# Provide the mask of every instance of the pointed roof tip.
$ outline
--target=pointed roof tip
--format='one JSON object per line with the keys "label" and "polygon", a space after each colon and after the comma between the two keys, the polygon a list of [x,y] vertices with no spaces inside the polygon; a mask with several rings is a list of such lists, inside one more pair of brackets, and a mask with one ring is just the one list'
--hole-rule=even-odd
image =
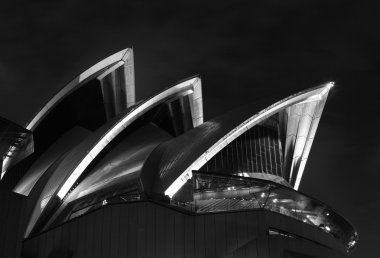
{"label": "pointed roof tip", "polygon": [[322,98],[322,97],[326,95],[327,96],[326,94],[335,86],[335,82],[334,81],[330,81],[326,83],[325,83],[321,89],[321,90],[318,95]]}
{"label": "pointed roof tip", "polygon": [[199,75],[200,74],[196,74],[189,76],[185,78],[182,80],[181,79],[181,83],[182,81],[186,81],[196,79],[201,79]]}
{"label": "pointed roof tip", "polygon": [[120,60],[121,61],[126,61],[131,55],[132,53],[132,57],[134,52],[132,47],[127,47],[129,48],[126,48],[120,51],[121,52],[123,52],[122,56]]}
{"label": "pointed roof tip", "polygon": [[335,86],[335,82],[333,81],[329,81],[331,82],[326,83],[326,88],[327,86],[329,90],[330,89],[334,87]]}
{"label": "pointed roof tip", "polygon": [[191,78],[195,81],[194,82],[202,81],[201,80],[201,76],[200,78],[199,74],[195,75]]}
{"label": "pointed roof tip", "polygon": [[179,81],[174,84],[173,84],[169,87],[167,88],[173,87],[184,84],[192,84],[198,81],[201,81],[201,79],[197,73],[196,75],[195,75],[188,77],[185,78]]}
{"label": "pointed roof tip", "polygon": [[304,91],[301,91],[301,93],[303,92],[316,90],[318,89],[322,89],[327,87],[329,89],[333,88],[336,84],[335,81],[326,81],[324,82],[317,85],[318,86],[311,87],[308,89]]}

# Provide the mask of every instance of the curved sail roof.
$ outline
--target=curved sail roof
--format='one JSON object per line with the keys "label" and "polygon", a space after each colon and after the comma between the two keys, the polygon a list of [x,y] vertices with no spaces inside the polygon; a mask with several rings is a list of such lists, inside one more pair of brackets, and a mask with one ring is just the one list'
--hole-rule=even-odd
{"label": "curved sail roof", "polygon": [[[289,172],[289,177],[285,178],[296,190],[298,189],[318,124],[328,93],[333,84],[332,82],[298,93],[273,104],[272,105],[253,115],[249,113],[249,106],[233,114],[229,114],[222,118],[223,122],[216,120],[205,123],[202,127],[198,128],[179,138],[173,140],[164,151],[163,157],[172,157],[165,162],[161,160],[160,177],[163,179],[156,188],[163,191],[162,187],[166,187],[165,194],[171,197],[192,177],[192,170],[198,170],[212,158],[216,154],[233,141],[245,132],[262,121],[275,114],[281,111],[285,112],[287,118],[284,127],[286,127],[285,158],[286,164],[290,163]],[[165,153],[175,149],[178,153]],[[198,139],[195,143],[192,139]]]}
{"label": "curved sail roof", "polygon": [[[13,138],[14,142],[2,150],[7,156],[4,160],[3,169],[10,169],[2,182],[10,182],[6,187],[27,196],[26,212],[25,237],[41,232],[114,201],[128,196],[132,199],[143,196],[169,204],[195,208],[195,212],[223,211],[241,209],[265,208],[267,201],[287,203],[288,212],[310,212],[303,219],[315,226],[332,218],[330,210],[319,204],[318,209],[299,205],[297,193],[318,125],[332,82],[303,91],[281,100],[263,99],[203,123],[203,105],[201,80],[197,77],[187,79],[147,99],[135,103],[133,49],[125,49],[101,61],[79,75],[59,91],[35,116],[27,125],[27,129],[17,127],[9,128],[10,123],[3,125],[3,141],[12,133],[19,137]],[[333,234],[341,230],[348,237],[343,239],[349,247],[355,245],[357,235],[350,223],[336,223],[336,230],[329,226],[324,229]],[[317,214],[326,209],[329,213],[324,217]],[[264,207],[257,197],[265,198]],[[12,167],[19,158],[19,163]],[[35,147],[31,154],[33,143]],[[28,158],[20,160],[29,154]]]}
{"label": "curved sail roof", "polygon": [[[218,118],[203,123],[203,108],[200,78],[196,77],[183,81],[135,105],[135,95],[133,59],[133,49],[124,49],[101,61],[79,75],[65,86],[45,105],[27,125],[27,129],[38,132],[40,124],[49,129],[50,121],[44,122],[61,104],[86,85],[100,89],[102,101],[96,103],[104,103],[105,119],[96,127],[82,127],[87,130],[82,142],[66,145],[73,139],[77,139],[76,133],[70,133],[70,126],[49,141],[36,157],[24,177],[14,189],[27,195],[32,192],[36,203],[27,230],[27,236],[42,217],[45,221],[46,214],[55,213],[49,218],[50,223],[60,213],[53,211],[61,210],[70,202],[82,196],[91,189],[103,189],[111,180],[106,176],[94,181],[85,173],[104,150],[114,148],[115,140],[136,121],[150,112],[163,103],[167,103],[167,108],[150,115],[170,118],[161,118],[155,121],[165,127],[165,123],[173,123],[173,139],[158,136],[157,141],[151,138],[152,145],[147,144],[149,151],[139,156],[139,176],[145,190],[158,192],[173,197],[192,176],[192,171],[201,169],[210,162],[217,162],[214,157],[241,138],[248,138],[245,133],[260,125],[267,131],[267,136],[261,136],[263,146],[262,155],[270,157],[272,149],[276,149],[273,157],[276,174],[263,167],[250,170],[239,169],[232,172],[236,175],[243,175],[250,177],[270,178],[283,184],[298,189],[318,124],[329,90],[334,84],[330,82],[296,94],[274,103],[270,102],[266,104],[267,108],[257,108],[257,103],[243,107],[236,111],[228,113]],[[44,180],[44,184],[33,190],[40,177]],[[118,178],[117,165],[114,172],[105,174]],[[120,151],[133,156],[128,148]],[[171,104],[186,95],[186,100]],[[107,166],[99,171],[108,171],[113,166]],[[74,191],[80,182],[88,182]],[[275,123],[268,122],[274,115],[276,115]],[[191,127],[184,117],[190,116]],[[268,126],[272,123],[274,130],[270,131]],[[251,144],[247,142],[240,142],[241,146]],[[251,157],[248,162],[255,162],[251,152]],[[151,175],[148,171],[156,171],[156,175]],[[230,151],[240,151],[232,147]],[[80,123],[78,129],[83,131]],[[77,96],[76,103],[81,98]],[[92,112],[90,107],[86,112]],[[131,137],[128,142],[134,142]],[[176,122],[180,118],[181,123]],[[73,126],[77,125],[74,120]],[[42,135],[40,131],[38,137]]]}
{"label": "curved sail roof", "polygon": [[[91,137],[95,139],[90,143],[86,142],[86,152],[80,151],[82,155],[73,154],[74,162],[70,161],[66,162],[69,164],[62,164],[62,169],[65,169],[73,167],[72,171],[61,187],[57,194],[59,198],[63,199],[67,193],[81,174],[96,156],[118,135],[130,124],[149,110],[159,104],[169,99],[182,94],[188,95],[199,91],[200,83],[200,78],[193,78],[178,84],[131,108],[125,115],[120,117],[114,124],[105,131],[101,137]],[[193,116],[197,124],[203,118],[203,113],[199,107],[196,111],[197,114]],[[200,101],[197,95],[193,94],[193,106],[201,106],[196,102]]]}
{"label": "curved sail roof", "polygon": [[127,66],[128,70],[131,70],[126,73],[130,77],[126,79],[127,82],[125,86],[128,93],[129,102],[129,106],[133,105],[135,96],[134,91],[134,84],[133,61],[133,53],[132,49],[127,48],[116,53],[102,60],[86,70],[77,76],[62,88],[54,97],[50,99],[48,103],[44,106],[41,109],[34,117],[26,126],[27,129],[33,131],[50,111],[59,104],[62,100],[89,80],[99,76],[98,80],[99,79],[103,79],[118,68],[122,66]]}
{"label": "curved sail roof", "polygon": [[[85,124],[91,129],[96,128],[101,124],[123,111],[135,103],[134,67],[133,60],[133,49],[127,48],[112,55],[102,60],[77,76],[67,84],[44,105],[26,125],[26,129],[32,131],[35,137],[36,148],[32,159],[36,160],[55,142],[74,126]],[[4,161],[2,175],[6,174],[6,170],[17,162],[14,157],[7,157]],[[32,177],[39,178],[45,170],[29,170],[25,166],[24,170],[28,170],[28,178]],[[99,114],[97,119],[90,113],[96,109]]]}
{"label": "curved sail roof", "polygon": [[49,147],[33,164],[21,179],[16,185],[13,190],[15,192],[23,195],[28,196],[34,187],[37,182],[41,177],[54,162],[65,153],[69,151],[77,145],[82,140],[90,135],[90,131],[80,127],[74,127],[62,136]]}
{"label": "curved sail roof", "polygon": [[189,96],[192,121],[195,127],[203,122],[203,110],[202,105],[201,82],[200,78],[196,77],[182,82],[167,89],[152,97],[133,106],[113,119],[93,133],[69,152],[66,156],[55,165],[51,177],[41,192],[36,203],[43,203],[43,205],[36,205],[27,228],[26,235],[30,233],[40,216],[44,211],[46,206],[50,207],[60,203],[74,186],[81,175],[98,155],[119,135],[135,121],[160,104],[182,96]]}

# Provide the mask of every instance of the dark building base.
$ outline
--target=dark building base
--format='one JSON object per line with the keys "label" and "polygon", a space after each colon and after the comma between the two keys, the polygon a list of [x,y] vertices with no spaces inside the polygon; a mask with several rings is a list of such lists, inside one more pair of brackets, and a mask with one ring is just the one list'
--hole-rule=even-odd
{"label": "dark building base", "polygon": [[262,210],[224,213],[200,214],[195,215],[168,207],[149,201],[108,205],[70,221],[60,226],[23,241],[22,257],[189,257],[282,257],[291,258],[342,257],[340,243],[331,236],[314,227],[285,216]]}
{"label": "dark building base", "polygon": [[20,257],[21,251],[21,246],[23,230],[24,225],[23,224],[25,211],[25,207],[27,198],[25,196],[11,192],[6,190],[0,189],[0,201],[1,205],[0,212],[0,257],[8,258],[9,257]]}

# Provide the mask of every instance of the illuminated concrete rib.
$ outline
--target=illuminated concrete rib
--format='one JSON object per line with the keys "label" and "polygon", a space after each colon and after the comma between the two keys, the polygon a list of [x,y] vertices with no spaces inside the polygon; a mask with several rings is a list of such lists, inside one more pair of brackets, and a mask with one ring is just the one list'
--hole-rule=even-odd
{"label": "illuminated concrete rib", "polygon": [[194,82],[193,92],[191,96],[192,100],[190,103],[190,107],[192,116],[193,123],[193,127],[196,127],[202,124],[204,119],[203,114],[203,107],[202,88],[201,81],[200,79]]}
{"label": "illuminated concrete rib", "polygon": [[[71,93],[82,85],[89,80],[94,78],[99,77],[101,81],[105,79],[107,75],[115,73],[117,69],[124,66],[125,76],[125,94],[127,95],[128,101],[127,100],[129,106],[133,105],[135,101],[134,79],[133,64],[133,50],[127,48],[112,55],[104,59],[91,67],[79,75],[71,81],[56,94],[34,117],[26,126],[27,129],[33,131],[48,113],[60,102]],[[121,86],[118,83],[117,87]]]}
{"label": "illuminated concrete rib", "polygon": [[[296,121],[293,119],[290,121],[297,122],[293,126],[289,120],[286,141],[290,141],[294,149],[289,153],[293,156],[288,157],[291,164],[291,167],[289,171],[289,178],[285,178],[292,186],[293,184],[295,190],[298,190],[306,163],[312,144],[314,138],[327,96],[327,93],[323,95],[321,100],[298,104],[287,108],[287,113],[291,115],[294,113],[297,117]],[[298,109],[299,112],[292,112],[292,109]],[[289,130],[290,126],[293,130]]]}
{"label": "illuminated concrete rib", "polygon": [[[313,109],[313,105],[317,105],[314,109],[313,117],[308,123],[306,116],[302,116],[302,121],[301,126],[306,128],[301,130],[296,129],[301,133],[293,141],[296,148],[295,152],[297,156],[292,163],[293,172],[291,178],[295,176],[294,183],[295,180],[294,188],[298,189],[306,162],[318,123],[327,95],[331,87],[335,84],[331,82],[325,84],[299,93],[291,96],[268,107],[245,121],[238,126],[218,141],[199,157],[186,169],[182,173],[166,190],[165,194],[171,197],[185,184],[187,180],[191,178],[193,170],[198,170],[209,160],[226,146],[245,132],[262,121],[276,113],[284,110],[298,104],[305,105],[306,109]],[[296,124],[290,124],[289,128],[293,126]],[[302,141],[302,137],[306,137],[304,141]]]}
{"label": "illuminated concrete rib", "polygon": [[129,51],[123,56],[123,61],[119,61],[119,62],[109,68],[99,76],[97,78],[101,84],[102,92],[106,110],[107,121],[108,120],[124,111],[129,107],[135,104],[135,85],[134,74],[133,55],[133,51]]}

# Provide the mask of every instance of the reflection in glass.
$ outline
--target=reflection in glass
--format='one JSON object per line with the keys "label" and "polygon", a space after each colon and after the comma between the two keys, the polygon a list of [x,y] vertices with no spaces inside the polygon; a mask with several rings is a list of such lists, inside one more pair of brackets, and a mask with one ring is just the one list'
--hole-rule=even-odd
{"label": "reflection in glass", "polygon": [[319,201],[299,192],[285,186],[269,181],[259,179],[203,172],[193,172],[194,202],[196,212],[212,212],[251,209],[265,209],[291,217],[308,224],[319,228],[325,232],[330,234],[341,241],[349,252],[358,241],[358,236],[353,227],[349,222],[324,204]]}

